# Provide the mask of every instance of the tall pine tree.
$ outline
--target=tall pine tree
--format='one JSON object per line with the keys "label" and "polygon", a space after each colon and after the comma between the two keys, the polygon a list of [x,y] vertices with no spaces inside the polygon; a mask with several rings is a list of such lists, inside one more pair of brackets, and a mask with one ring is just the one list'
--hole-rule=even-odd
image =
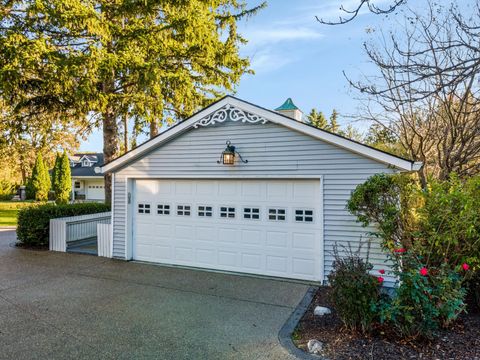
{"label": "tall pine tree", "polygon": [[52,190],[56,193],[54,194],[56,195],[58,191],[58,178],[59,170],[60,166],[61,156],[59,152],[56,152],[56,154],[54,166],[52,170],[51,177]]}
{"label": "tall pine tree", "polygon": [[59,160],[59,168],[58,166],[56,185],[57,183],[56,196],[56,202],[60,204],[65,204],[69,201],[72,189],[72,184],[70,164],[68,156],[65,151]]}
{"label": "tall pine tree", "polygon": [[32,171],[31,182],[31,191],[33,191],[35,200],[40,201],[47,201],[50,188],[51,184],[50,178],[47,167],[44,162],[41,154],[38,154],[35,163],[34,167]]}
{"label": "tall pine tree", "polygon": [[332,113],[329,120],[330,120],[328,127],[328,130],[334,133],[338,133],[340,129],[340,126],[338,122],[338,113],[334,108],[332,112]]}
{"label": "tall pine tree", "polygon": [[326,119],[322,111],[318,111],[314,108],[313,108],[307,117],[311,125],[312,125],[318,128],[323,129],[327,128],[328,124]]}

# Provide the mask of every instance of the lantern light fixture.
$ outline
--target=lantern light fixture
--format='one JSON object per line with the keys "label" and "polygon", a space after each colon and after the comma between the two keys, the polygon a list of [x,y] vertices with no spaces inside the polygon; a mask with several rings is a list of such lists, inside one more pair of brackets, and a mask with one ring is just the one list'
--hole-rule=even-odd
{"label": "lantern light fixture", "polygon": [[225,149],[222,153],[220,158],[221,159],[217,161],[218,164],[222,163],[225,165],[234,165],[235,161],[235,156],[238,155],[239,159],[244,163],[248,163],[248,160],[244,160],[240,154],[236,151],[235,146],[231,144],[232,143],[228,140],[227,139],[226,144],[227,145]]}

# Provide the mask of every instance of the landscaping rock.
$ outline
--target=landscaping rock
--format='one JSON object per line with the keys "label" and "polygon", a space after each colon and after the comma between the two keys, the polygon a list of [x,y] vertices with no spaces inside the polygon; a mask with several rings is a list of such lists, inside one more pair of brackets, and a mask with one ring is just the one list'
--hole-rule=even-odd
{"label": "landscaping rock", "polygon": [[320,306],[316,306],[314,310],[314,315],[317,316],[323,316],[329,314],[331,314],[331,310],[329,308]]}
{"label": "landscaping rock", "polygon": [[323,349],[323,343],[315,339],[312,339],[308,341],[307,346],[309,353],[313,354],[320,355]]}

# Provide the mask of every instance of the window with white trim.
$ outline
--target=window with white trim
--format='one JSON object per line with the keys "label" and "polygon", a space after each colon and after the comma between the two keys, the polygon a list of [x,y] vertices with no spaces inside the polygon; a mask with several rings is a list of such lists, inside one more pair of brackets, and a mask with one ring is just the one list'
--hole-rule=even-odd
{"label": "window with white trim", "polygon": [[191,214],[191,206],[189,205],[177,205],[177,215],[182,216],[190,216]]}
{"label": "window with white trim", "polygon": [[208,206],[200,205],[202,206],[198,206],[198,211],[197,213],[199,217],[212,217],[213,213],[213,209],[212,206]]}
{"label": "window with white trim", "polygon": [[269,208],[268,211],[268,219],[274,221],[285,221],[286,219],[286,209],[282,208]]}
{"label": "window with white trim", "polygon": [[220,217],[223,218],[235,218],[235,207],[230,207],[224,206],[226,207],[220,207]]}
{"label": "window with white trim", "polygon": [[141,214],[150,214],[150,204],[148,203],[138,203],[138,213]]}
{"label": "window with white trim", "polygon": [[75,181],[75,189],[80,189],[81,188],[81,184],[80,181]]}
{"label": "window with white trim", "polygon": [[259,208],[249,207],[244,207],[243,210],[243,218],[246,219],[251,219],[258,220],[260,217],[260,210]]}
{"label": "window with white trim", "polygon": [[295,221],[298,222],[313,222],[314,218],[313,217],[313,210],[309,209],[295,209]]}
{"label": "window with white trim", "polygon": [[157,214],[160,215],[170,215],[170,205],[168,204],[157,204]]}

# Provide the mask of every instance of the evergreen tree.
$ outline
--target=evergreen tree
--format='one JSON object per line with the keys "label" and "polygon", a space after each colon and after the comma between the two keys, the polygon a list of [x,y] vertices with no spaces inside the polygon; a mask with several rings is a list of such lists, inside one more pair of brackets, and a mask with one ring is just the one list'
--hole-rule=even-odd
{"label": "evergreen tree", "polygon": [[[29,114],[39,110],[62,114],[61,118],[85,119],[88,114],[97,116],[103,130],[103,149],[105,163],[119,156],[119,121],[125,115],[139,119],[144,126],[149,127],[151,136],[155,135],[160,124],[183,119],[235,88],[244,73],[250,73],[248,57],[240,55],[240,47],[247,42],[237,31],[237,22],[253,14],[267,4],[263,3],[250,9],[246,0],[181,1],[111,0],[10,0],[0,5],[0,93],[14,109],[31,106]],[[111,174],[105,177],[106,202],[111,200]],[[45,117],[50,123],[54,117]]]}
{"label": "evergreen tree", "polygon": [[337,118],[338,120],[338,113],[334,108],[333,110],[329,120],[328,130],[334,133],[338,133],[340,129],[340,128]]}
{"label": "evergreen tree", "polygon": [[51,183],[49,174],[44,162],[41,154],[38,154],[35,163],[32,173],[31,180],[31,185],[35,200],[40,201],[47,201]]}
{"label": "evergreen tree", "polygon": [[310,124],[318,128],[322,129],[326,129],[328,125],[327,121],[324,115],[321,111],[317,111],[314,107],[307,117],[309,121]]}
{"label": "evergreen tree", "polygon": [[72,182],[71,175],[70,164],[68,156],[65,151],[59,160],[59,166],[57,172],[57,179],[56,184],[57,182],[56,197],[56,202],[60,204],[64,204],[68,203],[72,189]]}
{"label": "evergreen tree", "polygon": [[61,156],[58,151],[56,154],[54,166],[52,170],[51,177],[52,190],[55,192],[55,196],[57,194],[58,190],[58,179],[60,164],[61,160]]}

